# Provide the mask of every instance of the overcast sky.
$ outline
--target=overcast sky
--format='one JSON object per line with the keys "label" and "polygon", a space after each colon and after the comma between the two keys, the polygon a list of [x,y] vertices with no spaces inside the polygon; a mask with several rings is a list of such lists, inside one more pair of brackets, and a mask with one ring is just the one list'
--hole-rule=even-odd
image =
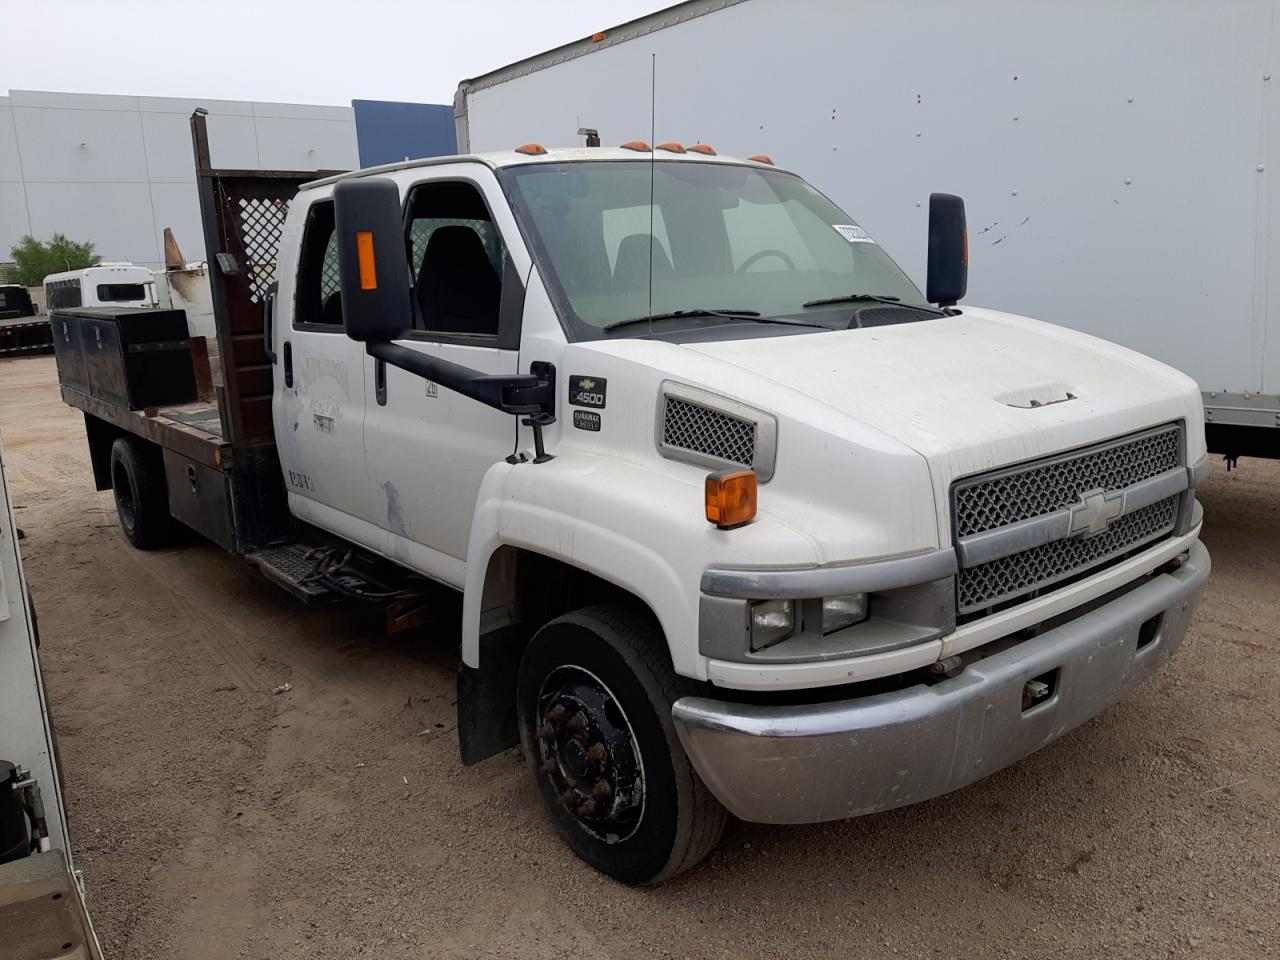
{"label": "overcast sky", "polygon": [[416,0],[0,0],[0,96],[12,89],[251,100],[348,105],[353,98],[449,103],[459,81],[667,6],[676,0]]}

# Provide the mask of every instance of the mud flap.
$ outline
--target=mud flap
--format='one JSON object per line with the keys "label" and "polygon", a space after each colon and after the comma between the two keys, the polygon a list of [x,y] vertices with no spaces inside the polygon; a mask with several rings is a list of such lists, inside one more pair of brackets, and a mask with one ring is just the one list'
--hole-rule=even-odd
{"label": "mud flap", "polygon": [[483,636],[480,641],[480,668],[460,666],[457,679],[457,704],[458,736],[461,760],[466,765],[472,765],[517,745],[519,741],[519,731],[515,709],[516,684],[521,657],[528,640],[528,634],[518,626],[512,626]]}

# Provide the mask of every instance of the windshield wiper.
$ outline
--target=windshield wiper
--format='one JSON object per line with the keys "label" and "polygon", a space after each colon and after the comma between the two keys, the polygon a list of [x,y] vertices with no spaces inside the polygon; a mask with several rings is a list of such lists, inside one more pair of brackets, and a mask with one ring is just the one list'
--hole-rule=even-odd
{"label": "windshield wiper", "polygon": [[609,331],[630,325],[670,319],[676,319],[690,317],[713,317],[761,323],[768,323],[829,329],[826,325],[791,318],[762,316],[759,311],[730,309],[690,308],[616,321],[606,325],[602,329]]}
{"label": "windshield wiper", "polygon": [[702,317],[706,316],[725,317],[731,319],[755,319],[760,317],[759,312],[750,310],[698,308],[693,308],[659,313],[615,321],[604,326],[603,330],[610,331],[628,325],[671,319],[676,319],[686,317]]}
{"label": "windshield wiper", "polygon": [[901,302],[901,298],[889,295],[880,295],[861,293],[854,293],[849,295],[811,300],[802,305],[808,307],[846,303],[871,302],[883,303],[938,316],[947,316],[952,315],[949,311],[926,305]]}
{"label": "windshield wiper", "polygon": [[[801,305],[807,307],[845,303],[871,301],[894,304],[898,304],[902,301],[900,297],[888,295],[880,295],[864,293],[851,293],[853,294],[810,300]],[[909,303],[903,306],[914,306]]]}

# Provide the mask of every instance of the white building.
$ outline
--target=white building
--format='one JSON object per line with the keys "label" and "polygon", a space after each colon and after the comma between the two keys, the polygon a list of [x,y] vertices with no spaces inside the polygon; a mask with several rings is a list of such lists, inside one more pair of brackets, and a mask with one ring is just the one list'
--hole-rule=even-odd
{"label": "white building", "polygon": [[215,167],[242,169],[350,169],[358,165],[355,118],[351,107],[20,91],[12,91],[0,100],[0,263],[10,260],[9,250],[26,233],[44,241],[58,231],[77,241],[92,241],[102,258],[156,266],[163,264],[162,233],[171,226],[187,259],[205,258],[188,118],[197,106],[207,109],[211,160]]}

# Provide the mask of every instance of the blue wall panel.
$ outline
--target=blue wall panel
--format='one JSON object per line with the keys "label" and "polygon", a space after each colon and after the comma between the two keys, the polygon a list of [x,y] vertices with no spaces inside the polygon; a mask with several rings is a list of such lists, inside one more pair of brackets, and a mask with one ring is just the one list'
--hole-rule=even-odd
{"label": "blue wall panel", "polygon": [[366,167],[412,159],[453,154],[457,149],[453,107],[449,105],[410,103],[388,101],[353,100],[360,166]]}

